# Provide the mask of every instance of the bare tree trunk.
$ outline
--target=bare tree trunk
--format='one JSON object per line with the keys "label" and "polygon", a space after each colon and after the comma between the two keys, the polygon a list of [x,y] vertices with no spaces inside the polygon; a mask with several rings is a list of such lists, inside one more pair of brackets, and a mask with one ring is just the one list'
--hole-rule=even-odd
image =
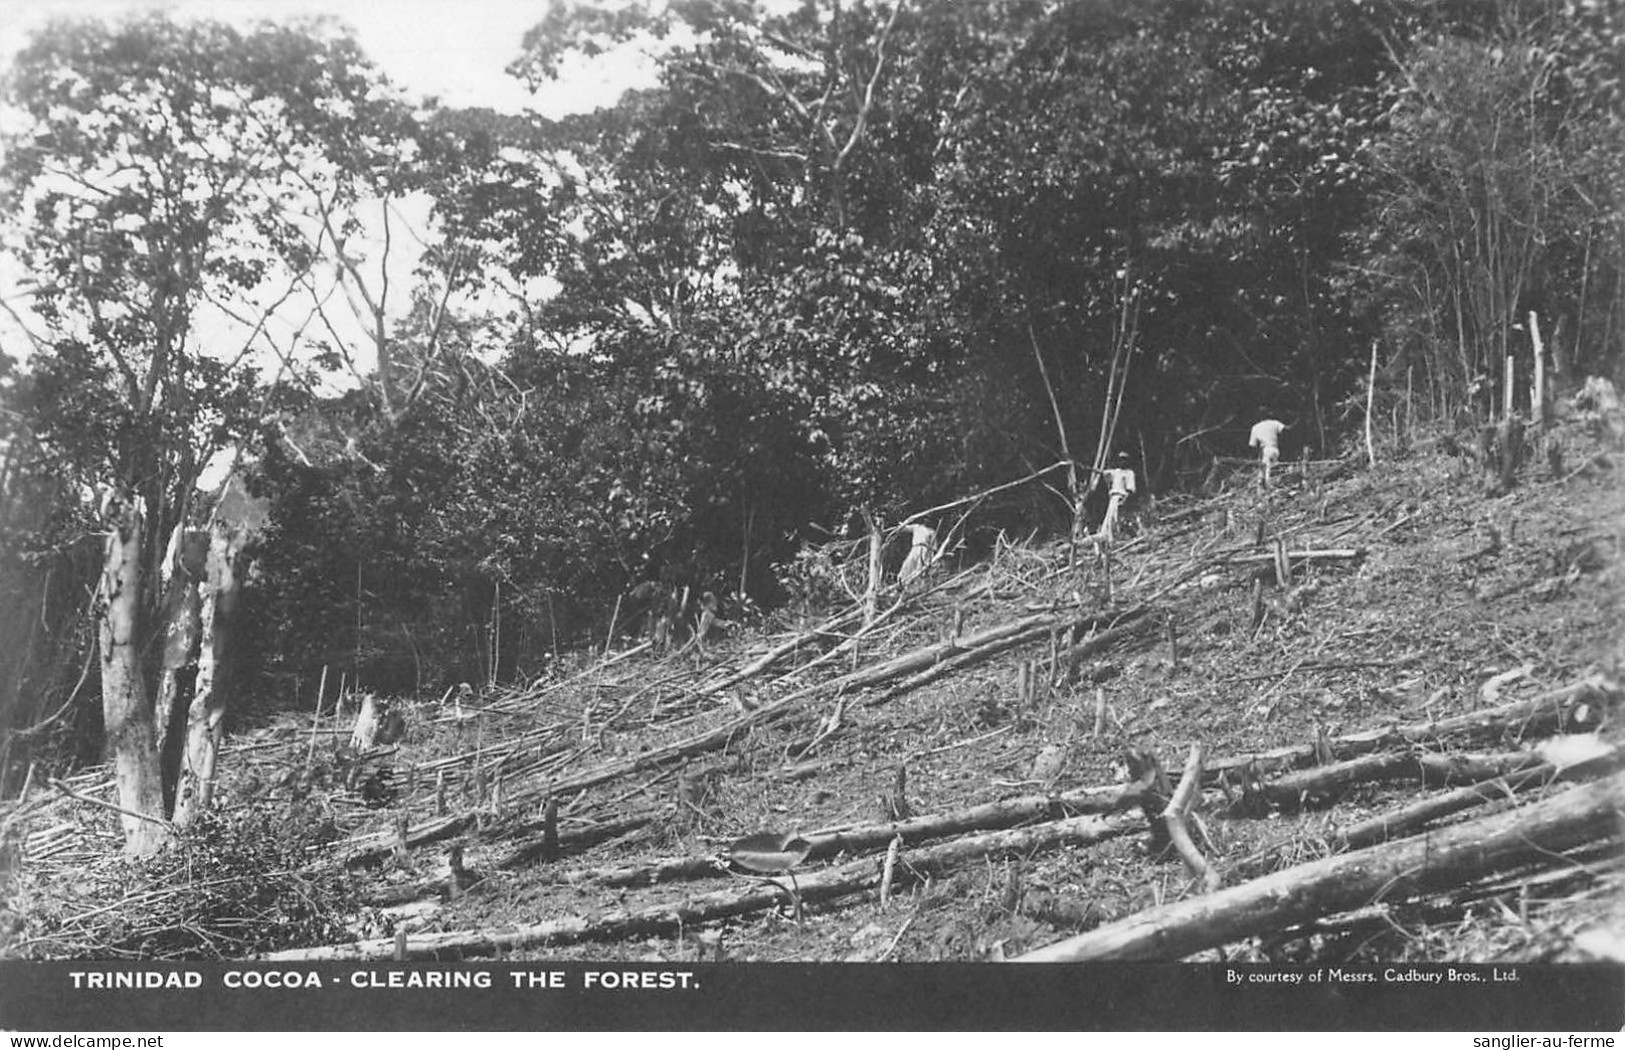
{"label": "bare tree trunk", "polygon": [[166,586],[163,610],[163,657],[154,714],[156,748],[168,773],[173,774],[173,766],[164,760],[177,706],[184,693],[184,674],[187,668],[195,668],[199,641],[201,607],[199,585],[206,572],[208,533],[204,530],[187,528],[183,523],[176,528],[174,546],[170,553],[170,577]]}
{"label": "bare tree trunk", "polygon": [[231,620],[240,587],[235,563],[249,535],[245,528],[217,517],[211,527],[200,623],[200,640],[197,680],[188,713],[187,732],[174,813],[174,824],[184,828],[209,808],[227,698],[220,686],[226,667]]}
{"label": "bare tree trunk", "polygon": [[163,821],[164,807],[161,770],[153,733],[153,708],[141,671],[139,640],[141,572],[140,555],[143,542],[143,515],[132,494],[122,490],[115,497],[105,549],[102,582],[102,604],[98,618],[104,721],[108,751],[112,759],[127,853],[138,857],[152,854],[167,846],[172,834]]}
{"label": "bare tree trunk", "polygon": [[882,555],[883,547],[883,537],[878,523],[866,507],[862,513],[868,530],[868,580],[863,602],[865,627],[871,624],[878,614],[878,603],[882,583],[883,567]]}

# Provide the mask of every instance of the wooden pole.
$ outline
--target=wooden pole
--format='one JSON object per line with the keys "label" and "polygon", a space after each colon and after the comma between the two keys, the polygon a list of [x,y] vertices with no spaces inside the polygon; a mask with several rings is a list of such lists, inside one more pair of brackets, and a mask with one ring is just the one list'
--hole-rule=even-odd
{"label": "wooden pole", "polygon": [[305,768],[309,768],[313,760],[321,714],[322,705],[329,666],[324,664],[320,678],[313,722],[305,763]]}
{"label": "wooden pole", "polygon": [[622,596],[618,595],[613,609],[604,649],[604,656],[608,655],[612,647],[618,622],[618,617],[622,602]]}
{"label": "wooden pole", "polygon": [[1372,415],[1374,403],[1374,390],[1378,356],[1378,343],[1374,340],[1372,344],[1371,360],[1368,381],[1368,395],[1366,405],[1364,434],[1369,466],[1375,467],[1376,461],[1372,431]]}
{"label": "wooden pole", "polygon": [[1503,420],[1510,419],[1513,412],[1514,400],[1515,366],[1513,354],[1509,353],[1505,357],[1504,374]]}
{"label": "wooden pole", "polygon": [[1531,399],[1531,417],[1533,426],[1537,429],[1543,428],[1544,422],[1545,384],[1544,349],[1539,327],[1538,314],[1534,311],[1529,312],[1529,321],[1534,360],[1533,369],[1533,383]]}
{"label": "wooden pole", "polygon": [[1414,409],[1413,405],[1414,387],[1414,366],[1407,369],[1405,424],[1404,439],[1407,445],[1414,430]]}

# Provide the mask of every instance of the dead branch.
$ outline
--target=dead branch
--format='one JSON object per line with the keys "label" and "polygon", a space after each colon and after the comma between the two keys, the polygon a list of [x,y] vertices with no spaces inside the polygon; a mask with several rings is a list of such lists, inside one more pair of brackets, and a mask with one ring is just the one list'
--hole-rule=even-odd
{"label": "dead branch", "polygon": [[992,495],[1026,483],[1070,464],[1070,460],[1064,459],[1049,466],[1033,472],[1021,478],[994,486],[977,493],[926,509],[904,519],[897,527],[902,528],[934,515],[982,500]]}
{"label": "dead branch", "polygon": [[1198,744],[1193,744],[1181,779],[1163,813],[1163,818],[1170,839],[1191,872],[1202,879],[1205,889],[1211,893],[1219,888],[1221,881],[1217,872],[1208,862],[1192,839],[1186,821],[1194,800],[1200,795],[1199,787],[1202,767],[1202,747]]}
{"label": "dead branch", "polygon": [[170,829],[174,827],[170,822],[161,818],[126,809],[117,805],[77,792],[67,786],[60,779],[53,777],[46,782],[64,795],[77,801],[101,808],[121,815],[154,823]]}

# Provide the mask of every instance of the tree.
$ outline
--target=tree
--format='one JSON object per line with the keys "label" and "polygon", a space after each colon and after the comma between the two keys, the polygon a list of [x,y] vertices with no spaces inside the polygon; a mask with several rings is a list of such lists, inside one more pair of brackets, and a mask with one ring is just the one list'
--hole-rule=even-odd
{"label": "tree", "polygon": [[[315,250],[301,223],[355,177],[353,157],[334,148],[371,104],[377,80],[351,41],[325,27],[235,29],[208,22],[182,24],[153,15],[111,26],[90,22],[52,24],[19,57],[6,95],[26,119],[8,138],[4,193],[18,256],[39,281],[33,309],[47,331],[46,346],[31,363],[37,391],[35,427],[44,451],[65,475],[99,491],[106,538],[97,611],[103,714],[129,852],[146,855],[166,844],[164,773],[155,747],[151,647],[168,538],[195,518],[197,481],[212,455],[247,438],[266,401],[254,350],[279,299],[271,281],[291,287],[314,262]],[[245,321],[249,335],[235,334],[222,318]]]}
{"label": "tree", "polygon": [[1377,278],[1376,299],[1391,306],[1391,333],[1396,344],[1415,352],[1444,408],[1463,405],[1471,383],[1500,376],[1502,359],[1528,345],[1521,326],[1530,311],[1571,324],[1572,356],[1581,367],[1601,365],[1619,308],[1622,247],[1619,235],[1618,173],[1625,165],[1625,121],[1621,117],[1622,61],[1616,44],[1622,29],[1617,5],[1508,4],[1488,7],[1487,25],[1451,25],[1425,34],[1412,51],[1398,53],[1389,89],[1390,129],[1372,150],[1383,180],[1368,247]]}

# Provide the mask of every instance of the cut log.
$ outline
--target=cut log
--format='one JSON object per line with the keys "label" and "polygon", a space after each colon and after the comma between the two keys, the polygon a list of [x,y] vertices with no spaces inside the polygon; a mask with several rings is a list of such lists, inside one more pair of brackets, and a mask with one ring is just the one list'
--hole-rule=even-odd
{"label": "cut log", "polygon": [[[923,670],[869,701],[871,706],[878,706],[945,675],[1014,647],[1046,636],[1057,628],[1055,618],[1033,618],[1024,629],[1017,631],[996,628],[977,636],[941,645],[935,659],[916,658],[913,662],[914,667],[924,666]],[[1154,628],[1156,623],[1145,617],[1146,607],[1136,607],[1108,617],[1093,617],[1060,624],[1062,630],[1068,626],[1083,629],[1096,626],[1101,622],[1111,622],[1114,627],[1059,652],[1059,661],[1068,662],[1080,659]]]}
{"label": "cut log", "polygon": [[744,682],[765,671],[780,660],[802,649],[821,648],[821,644],[833,638],[839,638],[848,628],[860,620],[861,610],[850,610],[825,621],[813,629],[800,633],[763,654],[741,669],[719,680],[700,685],[696,690],[696,696],[711,696]]}
{"label": "cut log", "polygon": [[1287,811],[1327,803],[1353,786],[1367,783],[1414,780],[1432,786],[1475,783],[1549,766],[1538,754],[1523,751],[1491,754],[1420,754],[1410,750],[1373,754],[1304,771],[1288,773],[1245,795],[1232,809],[1239,813],[1257,813],[1272,808]]}
{"label": "cut log", "polygon": [[[476,814],[469,814],[434,818],[408,830],[406,841],[409,848],[444,840],[460,834],[474,826]],[[400,837],[395,829],[373,834],[355,842],[343,856],[341,863],[350,868],[379,862],[394,851]]]}
{"label": "cut log", "polygon": [[1415,754],[1407,750],[1369,755],[1341,762],[1286,774],[1272,781],[1254,786],[1250,780],[1244,782],[1241,796],[1231,805],[1231,812],[1240,815],[1258,815],[1273,809],[1292,811],[1326,802],[1357,784],[1399,779],[1416,779],[1421,773]]}
{"label": "cut log", "polygon": [[1494,778],[1510,776],[1548,766],[1538,753],[1521,751],[1491,754],[1461,753],[1427,753],[1416,756],[1422,784],[1429,786],[1444,786],[1474,784]]}
{"label": "cut log", "polygon": [[[443,959],[488,956],[540,946],[554,947],[589,940],[611,940],[671,933],[720,919],[776,908],[783,895],[778,889],[754,886],[742,893],[732,888],[675,902],[666,902],[642,908],[597,913],[593,918],[573,917],[503,930],[447,931],[409,937],[405,946],[405,957]],[[1141,825],[1137,816],[1077,817],[1020,830],[1002,831],[957,840],[911,854],[893,879],[915,881],[985,857],[1022,856],[1058,847],[1089,845],[1134,831]],[[883,875],[883,857],[869,857],[800,878],[798,884],[801,901],[809,905],[875,889]],[[262,957],[269,961],[298,961],[390,959],[401,949],[393,938],[350,943],[280,951]]]}
{"label": "cut log", "polygon": [[1556,780],[1576,780],[1612,771],[1625,764],[1625,749],[1616,749],[1604,755],[1560,769],[1547,763],[1538,764],[1506,777],[1486,777],[1473,785],[1414,802],[1344,829],[1332,837],[1331,844],[1339,850],[1358,849],[1402,837],[1438,819],[1475,807],[1508,799],[1521,791],[1535,789]]}
{"label": "cut log", "polygon": [[[1607,712],[1618,705],[1625,695],[1619,684],[1599,675],[1594,675],[1534,698],[1436,721],[1401,724],[1332,738],[1333,750],[1343,758],[1398,748],[1407,744],[1457,743],[1507,736],[1521,740],[1556,731],[1582,732],[1598,727]],[[1315,760],[1315,746],[1308,743],[1250,755],[1231,756],[1209,762],[1204,775],[1205,783],[1214,784],[1224,776],[1251,766],[1263,771],[1301,767]]]}
{"label": "cut log", "polygon": [[1434,834],[1351,852],[1289,869],[1215,893],[1143,912],[1019,957],[1021,962],[1072,962],[1114,959],[1179,960],[1203,950],[1274,931],[1339,911],[1368,906],[1376,901],[1434,892],[1522,864],[1549,859],[1551,854],[1599,840],[1619,839],[1623,833],[1618,811],[1625,806],[1625,774],[1617,774],[1519,809],[1446,828]]}
{"label": "cut log", "polygon": [[[816,860],[877,849],[897,839],[910,846],[933,839],[979,831],[1000,829],[1035,821],[1047,821],[1087,814],[1105,814],[1137,805],[1139,799],[1119,787],[1082,789],[1050,795],[1025,796],[949,812],[803,835],[809,844],[809,859]],[[663,860],[656,863],[574,871],[561,876],[562,881],[573,883],[591,882],[611,886],[638,886],[712,876],[718,872],[714,856],[691,856]]]}
{"label": "cut log", "polygon": [[[522,840],[493,864],[497,869],[510,870],[526,866],[538,860],[546,861],[549,856],[556,858],[580,852],[596,845],[639,831],[652,822],[650,816],[636,816],[549,835],[545,817],[541,824],[542,834]],[[533,831],[537,825],[531,825]]]}
{"label": "cut log", "polygon": [[1346,561],[1360,560],[1366,556],[1367,552],[1364,548],[1335,548],[1288,551],[1283,548],[1266,552],[1232,555],[1226,560],[1232,563],[1248,564],[1265,563],[1285,565],[1282,561],[1283,556],[1292,566],[1303,562]]}

